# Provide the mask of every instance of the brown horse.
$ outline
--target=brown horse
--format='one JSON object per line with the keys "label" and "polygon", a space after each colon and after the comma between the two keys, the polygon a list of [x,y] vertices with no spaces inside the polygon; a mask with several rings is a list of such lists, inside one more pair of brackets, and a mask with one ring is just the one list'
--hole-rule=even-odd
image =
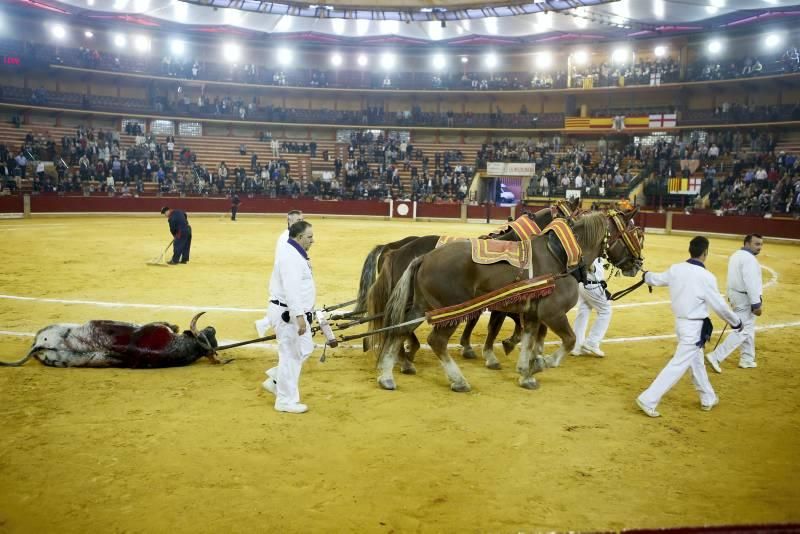
{"label": "brown horse", "polygon": [[[441,236],[430,235],[414,239],[401,246],[381,255],[382,266],[378,277],[370,288],[367,299],[367,316],[374,316],[382,313],[393,288],[411,262],[416,258],[430,252],[435,249]],[[557,203],[551,207],[540,210],[533,214],[526,213],[541,229],[558,216],[562,216],[566,213],[578,213],[578,200],[570,202]],[[474,359],[476,355],[470,343],[471,334],[479,318],[470,319],[465,327],[460,340],[463,358]],[[419,341],[412,332],[408,339],[410,349],[401,355],[403,373],[414,374],[413,355],[419,347]],[[508,241],[519,241],[519,235],[507,225],[486,237]],[[485,351],[484,356],[491,353],[491,359],[487,359],[486,366],[497,370],[501,366],[491,351]],[[496,327],[491,338],[493,342],[505,316],[498,316],[493,323]],[[372,329],[379,328],[382,321],[379,317],[371,323]],[[370,341],[365,339],[364,346],[365,352],[369,347]],[[541,333],[541,338],[546,334],[546,330]],[[515,330],[517,340],[520,333]],[[365,277],[362,270],[362,284]],[[512,347],[516,344],[514,340]]]}
{"label": "brown horse", "polygon": [[[383,327],[394,327],[425,316],[428,311],[466,302],[513,283],[519,278],[520,270],[506,263],[479,265],[471,261],[470,243],[454,242],[414,260],[396,285],[386,305]],[[578,302],[578,278],[566,273],[564,263],[549,250],[546,236],[532,239],[533,276],[549,274],[556,275],[554,292],[546,297],[507,304],[497,308],[502,311],[521,314],[523,325],[522,348],[517,365],[520,386],[531,390],[539,386],[533,374],[549,366],[557,366],[563,356],[574,347],[575,337],[565,313]],[[640,229],[621,231],[635,215],[634,211],[626,214],[591,213],[574,222],[572,226],[575,237],[582,250],[581,267],[586,268],[599,256],[605,256],[627,276],[634,276],[641,266],[639,243]],[[393,370],[396,357],[403,342],[419,324],[415,322],[377,335],[379,385],[386,389],[395,389]],[[428,337],[428,342],[441,361],[453,391],[469,391],[470,387],[457,365],[447,353],[447,344],[457,325],[451,324],[435,326]],[[561,338],[562,344],[553,356],[547,359],[537,352],[534,340],[541,324],[545,324]],[[623,221],[613,221],[617,216]]]}
{"label": "brown horse", "polygon": [[356,305],[350,314],[354,315],[363,313],[367,311],[367,298],[369,289],[374,282],[381,270],[384,260],[386,254],[418,239],[418,236],[409,236],[400,240],[382,245],[376,245],[369,253],[363,264],[360,279]]}

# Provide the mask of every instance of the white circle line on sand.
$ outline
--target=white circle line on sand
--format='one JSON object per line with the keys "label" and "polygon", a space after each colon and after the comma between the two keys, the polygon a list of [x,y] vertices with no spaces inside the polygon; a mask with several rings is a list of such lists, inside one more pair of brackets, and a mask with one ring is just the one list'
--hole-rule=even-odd
{"label": "white circle line on sand", "polygon": [[133,308],[156,309],[169,309],[195,311],[219,311],[253,313],[265,313],[266,307],[261,308],[243,308],[231,307],[209,306],[202,307],[196,306],[161,304],[135,303],[130,303],[99,301],[30,297],[14,295],[0,295],[0,299],[65,304],[75,304],[109,308]]}
{"label": "white circle line on sand", "polygon": [[[610,338],[604,339],[602,343],[618,343],[659,340],[675,338],[675,334],[661,334],[656,335]],[[779,323],[757,326],[754,330],[759,331],[800,327],[800,321],[793,321],[795,322]],[[4,336],[27,337],[34,337],[35,333],[4,330],[0,330],[0,335]],[[276,350],[279,345],[272,343],[255,343],[248,345],[250,347],[271,350]],[[341,345],[339,347],[354,349],[361,349],[363,345],[357,344]],[[225,345],[240,342],[244,340],[220,340],[218,344]],[[545,342],[548,345],[553,345],[561,343],[557,340]],[[460,345],[450,343],[449,348],[458,348]],[[323,348],[324,344],[316,344],[316,348]],[[422,347],[427,349],[431,348],[426,344],[421,344]]]}

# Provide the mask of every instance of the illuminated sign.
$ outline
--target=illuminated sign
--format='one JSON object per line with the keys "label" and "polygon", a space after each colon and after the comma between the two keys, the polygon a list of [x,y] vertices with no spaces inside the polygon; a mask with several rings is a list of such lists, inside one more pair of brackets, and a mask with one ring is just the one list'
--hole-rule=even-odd
{"label": "illuminated sign", "polygon": [[17,56],[9,56],[3,55],[2,58],[2,64],[9,65],[17,65],[17,66],[21,65],[21,58]]}

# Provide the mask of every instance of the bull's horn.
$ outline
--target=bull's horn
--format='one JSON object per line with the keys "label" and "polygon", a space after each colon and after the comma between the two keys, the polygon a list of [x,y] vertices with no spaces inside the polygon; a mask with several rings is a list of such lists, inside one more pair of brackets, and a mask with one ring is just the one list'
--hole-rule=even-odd
{"label": "bull's horn", "polygon": [[25,357],[19,360],[11,362],[6,362],[0,361],[0,366],[20,366],[25,364],[40,348],[33,347]]}
{"label": "bull's horn", "polygon": [[203,311],[195,315],[192,319],[190,323],[190,331],[198,338],[199,334],[196,327],[196,324],[199,318],[207,312]]}

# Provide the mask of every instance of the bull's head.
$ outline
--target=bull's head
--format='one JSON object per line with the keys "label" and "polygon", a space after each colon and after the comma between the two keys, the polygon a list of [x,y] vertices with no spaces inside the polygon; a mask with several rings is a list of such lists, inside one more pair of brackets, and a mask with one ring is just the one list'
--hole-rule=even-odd
{"label": "bull's head", "polygon": [[215,349],[218,345],[216,338],[216,330],[210,326],[198,332],[196,324],[198,320],[205,312],[200,312],[193,317],[190,323],[190,330],[186,333],[194,337],[202,348],[206,350],[206,355],[213,364],[227,364],[234,359],[220,360],[216,357],[217,353]]}

